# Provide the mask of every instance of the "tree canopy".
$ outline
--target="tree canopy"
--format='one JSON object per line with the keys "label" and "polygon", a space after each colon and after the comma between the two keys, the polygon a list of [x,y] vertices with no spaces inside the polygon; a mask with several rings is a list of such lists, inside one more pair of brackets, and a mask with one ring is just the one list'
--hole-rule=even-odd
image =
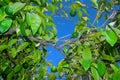
{"label": "tree canopy", "polygon": [[[0,79],[7,80],[45,80],[43,79],[52,80],[60,79],[63,80],[101,80],[116,80],[120,79],[120,71],[119,73],[120,67],[120,23],[119,25],[120,19],[120,0],[91,0],[92,5],[88,5],[84,0],[0,0]],[[61,45],[57,44],[62,41],[57,36],[57,29],[54,21],[53,16],[57,16],[56,15],[64,18],[68,20],[72,18],[77,17],[77,22],[73,34],[69,40],[63,40]],[[50,62],[45,60],[46,56],[47,56],[48,52],[46,48],[47,46],[51,46],[61,52],[64,56],[66,57],[59,62],[58,66],[53,66]],[[87,12],[87,8],[92,8],[97,11],[95,19],[91,22],[91,18],[89,17],[89,13]],[[101,19],[105,21],[100,25],[97,25]],[[48,67],[50,67],[51,72],[48,72]],[[65,3],[72,3],[69,5],[63,4]]]}

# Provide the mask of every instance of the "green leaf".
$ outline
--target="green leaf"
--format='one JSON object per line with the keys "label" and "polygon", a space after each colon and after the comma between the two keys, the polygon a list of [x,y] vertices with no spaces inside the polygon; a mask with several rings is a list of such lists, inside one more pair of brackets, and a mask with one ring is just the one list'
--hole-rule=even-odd
{"label": "green leaf", "polygon": [[17,52],[19,52],[26,48],[29,44],[28,42],[23,42],[25,43],[20,44],[17,49]]}
{"label": "green leaf", "polygon": [[6,45],[0,45],[0,51],[4,51],[3,50],[8,48],[8,46]]}
{"label": "green leaf", "polygon": [[22,23],[20,23],[20,29],[21,33],[25,36],[27,36],[26,32],[25,29],[26,31],[24,24]]}
{"label": "green leaf", "polygon": [[54,73],[52,73],[47,76],[49,77],[48,80],[56,80],[56,74]]}
{"label": "green leaf", "polygon": [[37,32],[39,28],[41,23],[41,19],[40,16],[34,13],[27,13],[26,18],[27,24],[31,27],[33,35]]}
{"label": "green leaf", "polygon": [[114,64],[110,64],[111,68],[115,71],[114,72],[120,71],[119,70]]}
{"label": "green leaf", "polygon": [[120,78],[120,71],[115,72],[112,76],[112,79],[110,80],[119,80]]}
{"label": "green leaf", "polygon": [[41,65],[39,69],[39,72],[43,74],[39,74],[41,75],[39,76],[41,80],[42,79],[43,80],[46,74],[47,70],[47,69],[45,65]]}
{"label": "green leaf", "polygon": [[97,68],[91,67],[91,70],[92,76],[94,79],[95,80],[99,80],[99,75],[96,69]]}
{"label": "green leaf", "polygon": [[3,68],[1,68],[4,72],[5,70],[9,65],[10,64],[6,61],[2,61],[2,66],[1,67]]}
{"label": "green leaf", "polygon": [[0,8],[0,21],[2,21],[6,16],[4,7]]}
{"label": "green leaf", "polygon": [[11,80],[15,73],[12,71],[7,75],[7,79],[10,80]]}
{"label": "green leaf", "polygon": [[10,45],[10,48],[13,44],[17,43],[18,40],[16,39],[11,39],[8,44],[9,47]]}
{"label": "green leaf", "polygon": [[89,47],[87,47],[83,50],[82,57],[82,65],[86,71],[87,70],[88,70],[91,64],[92,58],[91,49],[90,51]]}
{"label": "green leaf", "polygon": [[88,70],[91,64],[91,60],[82,59],[82,63],[81,63],[83,67],[85,70],[86,72]]}
{"label": "green leaf", "polygon": [[105,63],[102,61],[98,61],[97,66],[98,72],[101,77],[105,74],[106,68]]}
{"label": "green leaf", "polygon": [[40,50],[34,49],[34,62],[39,62],[41,59],[41,54]]}
{"label": "green leaf", "polygon": [[11,48],[11,51],[10,52],[13,58],[15,58],[17,54],[16,49],[15,48]]}
{"label": "green leaf", "polygon": [[11,26],[12,22],[12,19],[8,18],[5,18],[4,20],[0,22],[0,31],[1,33],[5,33]]}
{"label": "green leaf", "polygon": [[12,70],[16,73],[18,73],[22,68],[22,66],[20,65],[19,65],[15,66],[16,67]]}
{"label": "green leaf", "polygon": [[25,3],[17,2],[16,2],[12,5],[11,6],[13,10],[13,14],[14,14],[20,10],[25,6]]}
{"label": "green leaf", "polygon": [[94,5],[98,8],[98,5],[97,0],[91,0]]}
{"label": "green leaf", "polygon": [[78,13],[78,17],[81,18],[82,17],[82,13],[79,9]]}
{"label": "green leaf", "polygon": [[105,37],[107,42],[112,46],[114,46],[115,42],[116,43],[118,38],[116,34],[111,30],[106,30],[108,31],[103,32],[103,34]]}
{"label": "green leaf", "polygon": [[81,6],[86,6],[86,5],[80,2],[81,1],[77,1],[75,2]]}

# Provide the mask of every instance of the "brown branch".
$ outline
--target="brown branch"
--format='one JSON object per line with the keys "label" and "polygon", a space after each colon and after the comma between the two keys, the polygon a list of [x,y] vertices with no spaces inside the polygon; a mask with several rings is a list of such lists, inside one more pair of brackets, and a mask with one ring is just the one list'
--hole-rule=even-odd
{"label": "brown branch", "polygon": [[16,32],[16,29],[14,28],[12,28],[9,30],[4,34],[0,34],[0,36],[5,35],[11,35]]}

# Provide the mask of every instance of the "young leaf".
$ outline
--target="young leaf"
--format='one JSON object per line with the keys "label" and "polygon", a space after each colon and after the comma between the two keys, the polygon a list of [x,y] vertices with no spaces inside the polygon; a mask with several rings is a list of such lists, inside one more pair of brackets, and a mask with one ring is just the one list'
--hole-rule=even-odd
{"label": "young leaf", "polygon": [[113,64],[110,64],[111,67],[114,71],[115,72],[119,71],[118,67]]}
{"label": "young leaf", "polygon": [[13,10],[13,14],[14,14],[20,10],[25,6],[25,3],[17,2],[15,3],[12,5],[11,5]]}
{"label": "young leaf", "polygon": [[102,61],[98,61],[97,66],[98,72],[101,77],[105,74],[106,68],[105,63]]}
{"label": "young leaf", "polygon": [[96,69],[97,68],[91,67],[91,72],[94,79],[95,80],[99,80],[99,75]]}
{"label": "young leaf", "polygon": [[20,29],[21,33],[25,36],[27,35],[25,29],[25,25],[24,27],[23,23],[20,23]]}
{"label": "young leaf", "polygon": [[92,59],[92,55],[90,50],[89,47],[87,47],[83,50],[82,57],[82,65],[86,71],[87,70],[88,70],[90,66]]}
{"label": "young leaf", "polygon": [[98,5],[97,0],[91,0],[94,5],[98,8]]}
{"label": "young leaf", "polygon": [[5,33],[11,26],[12,22],[12,19],[8,18],[5,18],[4,20],[0,22],[0,31],[1,33]]}
{"label": "young leaf", "polygon": [[19,52],[26,48],[29,44],[28,42],[26,42],[22,43],[22,44],[18,46],[17,51],[18,52]]}
{"label": "young leaf", "polygon": [[39,15],[34,13],[27,13],[26,18],[27,24],[31,27],[33,35],[37,32],[39,28],[41,23],[41,19]]}
{"label": "young leaf", "polygon": [[91,64],[91,60],[82,59],[82,63],[81,63],[83,67],[85,70],[86,72],[88,70]]}
{"label": "young leaf", "polygon": [[2,21],[6,16],[4,7],[0,8],[0,21]]}
{"label": "young leaf", "polygon": [[16,39],[11,39],[8,44],[8,46],[12,46],[14,44],[19,40]]}
{"label": "young leaf", "polygon": [[10,51],[13,58],[15,58],[17,54],[16,49],[15,48],[11,48],[11,51]]}
{"label": "young leaf", "polygon": [[103,33],[104,37],[105,36],[107,42],[112,46],[114,46],[114,45],[117,41],[118,38],[116,34],[111,30],[108,31],[108,30],[104,32]]}
{"label": "young leaf", "polygon": [[34,62],[39,62],[41,59],[41,54],[40,50],[38,50],[34,49]]}

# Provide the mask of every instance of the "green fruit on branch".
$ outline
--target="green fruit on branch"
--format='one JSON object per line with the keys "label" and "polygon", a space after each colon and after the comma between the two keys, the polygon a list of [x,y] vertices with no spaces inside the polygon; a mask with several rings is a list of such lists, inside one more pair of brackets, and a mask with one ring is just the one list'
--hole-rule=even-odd
{"label": "green fruit on branch", "polygon": [[79,32],[75,32],[72,34],[72,38],[77,38],[79,34],[77,33]]}
{"label": "green fruit on branch", "polygon": [[52,66],[51,68],[51,72],[57,72],[57,67],[56,66]]}
{"label": "green fruit on branch", "polygon": [[11,6],[7,6],[5,9],[6,14],[9,15],[13,15],[13,8]]}
{"label": "green fruit on branch", "polygon": [[72,17],[76,16],[77,12],[76,10],[72,9],[70,11],[70,16]]}

